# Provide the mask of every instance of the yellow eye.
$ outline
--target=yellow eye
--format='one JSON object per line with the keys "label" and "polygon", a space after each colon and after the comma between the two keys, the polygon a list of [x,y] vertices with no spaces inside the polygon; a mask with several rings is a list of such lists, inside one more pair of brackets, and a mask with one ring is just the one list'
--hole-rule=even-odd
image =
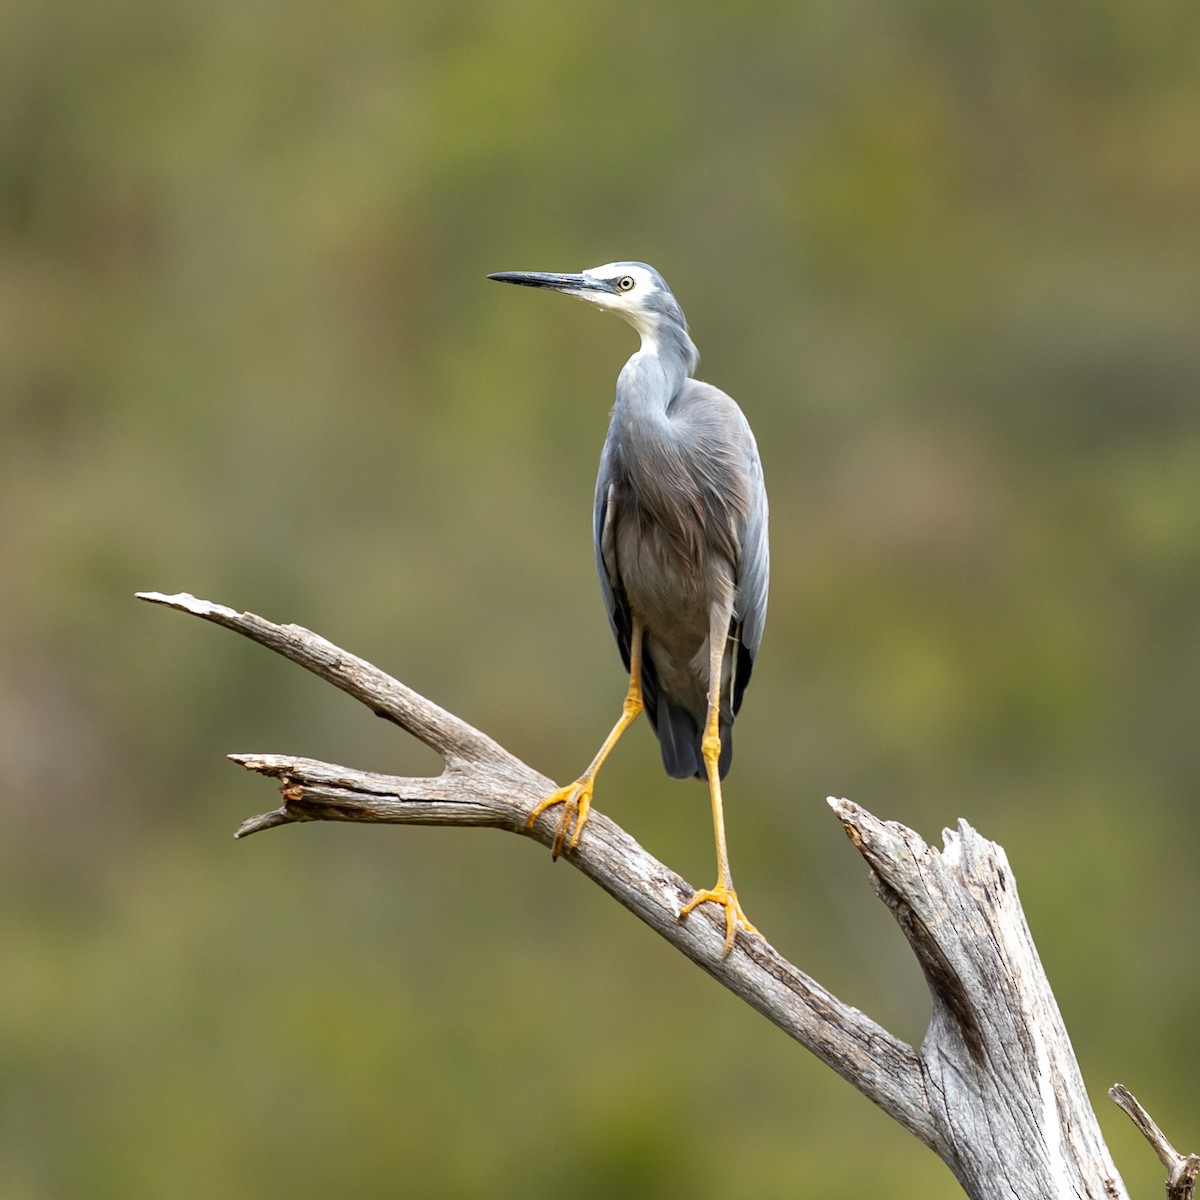
{"label": "yellow eye", "polygon": [[621,291],[626,292],[630,291],[635,285],[635,280],[630,276],[624,276],[618,280],[617,286]]}

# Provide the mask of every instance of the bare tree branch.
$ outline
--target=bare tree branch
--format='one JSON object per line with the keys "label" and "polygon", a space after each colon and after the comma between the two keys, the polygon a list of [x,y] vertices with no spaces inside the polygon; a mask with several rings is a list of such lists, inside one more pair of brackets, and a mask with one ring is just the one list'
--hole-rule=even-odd
{"label": "bare tree branch", "polygon": [[1115,1197],[1125,1194],[1092,1112],[1070,1042],[1030,934],[1004,851],[960,820],[957,832],[944,831],[944,849],[935,851],[905,826],[884,822],[844,800],[834,806],[875,875],[876,890],[893,913],[923,968],[933,1001],[933,1014],[920,1056],[937,1135],[937,1148],[970,1195]]}
{"label": "bare tree branch", "polygon": [[[739,936],[729,957],[722,960],[724,927],[719,915],[702,908],[680,923],[679,912],[695,890],[594,808],[581,844],[562,856],[696,963],[830,1066],[945,1160],[969,1196],[1037,1200],[1056,1197],[1120,1200],[1127,1195],[1099,1132],[1065,1029],[1029,932],[1004,851],[961,822],[938,851],[905,826],[881,820],[847,800],[830,799],[831,806],[871,870],[877,892],[892,911],[923,968],[934,1004],[929,1030],[919,1052],[822,987],[758,938]],[[436,777],[390,777],[293,756],[244,754],[230,756],[248,769],[280,781],[282,806],[242,823],[237,837],[296,821],[329,820],[409,824],[495,826],[551,844],[556,821],[552,813],[525,827],[531,812],[555,784],[483,734],[374,667],[299,626],[283,626],[190,596],[143,593],[140,598],[203,617],[274,649],[400,725],[442,756],[445,770]]]}
{"label": "bare tree branch", "polygon": [[1118,1083],[1109,1089],[1109,1096],[1130,1118],[1152,1147],[1169,1173],[1166,1188],[1167,1200],[1193,1200],[1197,1176],[1200,1171],[1200,1157],[1194,1154],[1180,1155],[1133,1094],[1123,1085]]}
{"label": "bare tree branch", "polygon": [[[555,784],[481,733],[367,663],[297,625],[278,626],[259,617],[185,595],[138,594],[141,599],[201,616],[274,649],[401,725],[445,758],[446,767],[440,776],[407,778],[374,774],[298,757],[242,754],[230,756],[248,769],[280,780],[283,806],[241,824],[237,837],[296,821],[326,820],[429,825],[491,825],[532,837],[549,847],[556,827],[554,814],[545,815],[530,830],[524,825],[537,803]],[[742,937],[723,961],[724,921],[704,908],[681,923],[678,914],[695,889],[647,852],[621,828],[594,809],[581,845],[562,856],[683,952],[799,1042],[809,1048],[928,1145],[933,1132],[915,1051],[797,970],[764,941]]]}

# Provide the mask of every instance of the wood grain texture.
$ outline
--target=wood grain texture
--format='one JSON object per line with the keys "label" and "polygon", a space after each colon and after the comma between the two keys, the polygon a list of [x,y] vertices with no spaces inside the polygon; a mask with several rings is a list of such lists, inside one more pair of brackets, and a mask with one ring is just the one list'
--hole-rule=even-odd
{"label": "wood grain texture", "polygon": [[1109,1089],[1108,1095],[1130,1118],[1146,1139],[1168,1171],[1166,1186],[1167,1200],[1194,1200],[1197,1177],[1200,1172],[1200,1157],[1195,1154],[1182,1154],[1178,1152],[1136,1097],[1123,1085],[1118,1083]]}
{"label": "wood grain texture", "polygon": [[[579,846],[562,856],[697,964],[827,1064],[945,1160],[970,1198],[1123,1200],[1127,1194],[1101,1136],[1066,1031],[1024,917],[1005,852],[962,822],[934,849],[906,826],[881,820],[848,800],[831,799],[829,804],[870,868],[877,893],[892,912],[922,967],[934,1002],[930,1025],[919,1052],[837,997],[780,955],[765,939],[739,934],[731,954],[722,960],[723,921],[708,905],[679,922],[679,912],[695,889],[595,809]],[[557,820],[552,811],[527,828],[531,811],[555,784],[479,731],[375,667],[298,625],[283,626],[187,595],[140,594],[141,599],[202,617],[258,641],[332,683],[442,755],[443,773],[429,777],[387,776],[290,755],[231,754],[243,767],[279,781],[282,805],[242,823],[238,837],[288,823],[322,820],[499,827],[550,845]]]}

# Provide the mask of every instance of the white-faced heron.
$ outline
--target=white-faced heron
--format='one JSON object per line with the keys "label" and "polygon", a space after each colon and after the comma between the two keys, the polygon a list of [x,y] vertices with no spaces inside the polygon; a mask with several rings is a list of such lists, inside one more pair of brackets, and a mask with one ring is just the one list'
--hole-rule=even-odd
{"label": "white-faced heron", "polygon": [[726,932],[723,955],[729,954],[738,928],[753,933],[734,891],[726,851],[721,786],[732,759],[732,730],[762,637],[768,596],[768,505],[756,442],[745,416],[728,394],[691,377],[699,359],[680,306],[657,271],[642,262],[616,262],[574,274],[506,272],[488,276],[498,281],[559,291],[620,315],[641,334],[641,346],[620,371],[611,421],[601,457],[594,504],[594,544],[601,591],[630,682],[621,716],[582,777],[544,798],[529,819],[530,825],[545,809],[562,804],[552,853],[575,848],[587,821],[597,772],[619,739],[644,706],[660,743],[665,769],[674,778],[708,777],[719,873],[715,887],[696,892],[680,912],[680,920],[700,904],[714,902],[724,908]]}

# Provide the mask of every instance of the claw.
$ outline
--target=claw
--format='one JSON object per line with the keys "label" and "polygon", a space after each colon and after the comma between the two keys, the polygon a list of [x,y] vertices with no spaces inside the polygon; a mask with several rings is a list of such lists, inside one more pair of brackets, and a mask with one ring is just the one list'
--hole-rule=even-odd
{"label": "claw", "polygon": [[583,829],[589,818],[593,788],[593,780],[585,776],[573,783],[557,789],[541,800],[527,819],[526,828],[531,827],[542,813],[549,808],[561,804],[563,809],[558,821],[552,847],[552,858],[556,859],[563,851],[564,847],[573,851],[577,846]]}
{"label": "claw", "polygon": [[719,882],[714,888],[696,891],[680,912],[676,921],[680,921],[701,904],[709,902],[719,904],[724,909],[725,917],[726,935],[721,955],[722,961],[729,956],[739,927],[745,933],[760,936],[757,929],[747,919],[738,901],[736,891]]}

